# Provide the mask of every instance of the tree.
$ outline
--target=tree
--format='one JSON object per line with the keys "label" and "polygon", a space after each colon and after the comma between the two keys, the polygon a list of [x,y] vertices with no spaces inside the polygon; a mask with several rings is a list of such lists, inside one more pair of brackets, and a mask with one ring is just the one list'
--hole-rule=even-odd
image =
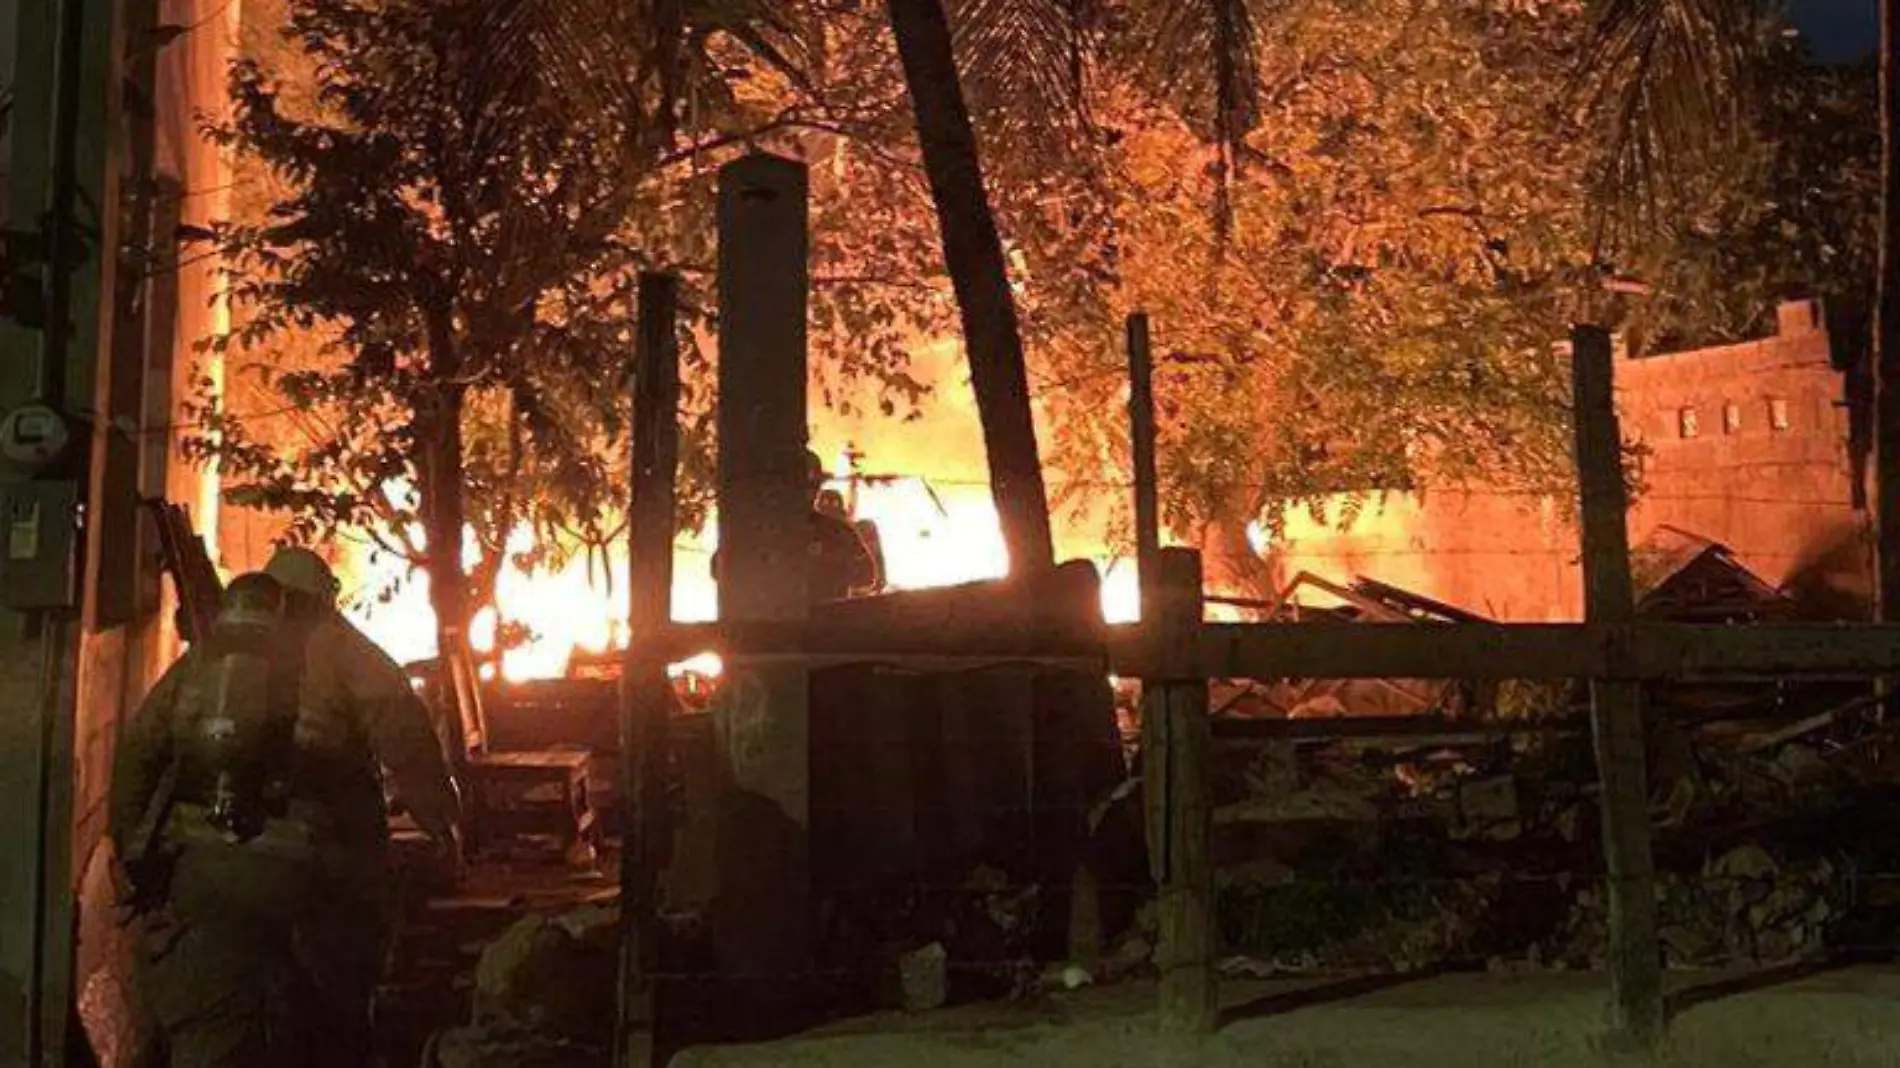
{"label": "tree", "polygon": [[[212,346],[228,355],[246,354],[304,431],[308,447],[289,454],[258,440],[247,423],[209,397],[194,451],[235,478],[234,500],[293,514],[292,536],[311,537],[353,527],[427,572],[442,653],[463,648],[474,607],[491,598],[517,525],[567,526],[596,541],[614,493],[633,275],[642,258],[619,238],[645,178],[675,146],[688,37],[601,4],[595,14],[624,51],[618,81],[588,109],[574,108],[546,36],[481,2],[406,0],[367,6],[332,0],[291,0],[287,32],[322,77],[308,113],[299,114],[256,61],[239,61],[230,75],[233,117],[213,135],[282,178],[290,191],[262,219],[225,224],[217,239],[235,274],[231,295],[248,320]],[[485,56],[503,47],[532,57],[511,80],[490,79]],[[300,364],[273,366],[269,358],[315,338]],[[479,552],[471,573],[462,544],[472,518]]]}
{"label": "tree", "polygon": [[[217,236],[232,268],[237,328],[211,343],[235,370],[224,384],[206,382],[193,454],[222,467],[233,503],[285,515],[292,540],[356,539],[428,573],[443,649],[453,649],[508,567],[531,570],[607,544],[623,524],[625,402],[635,273],[648,267],[682,274],[687,385],[683,525],[696,528],[708,513],[712,465],[709,357],[696,342],[711,333],[714,186],[720,161],[756,143],[827,161],[813,176],[815,375],[828,400],[841,407],[869,401],[900,417],[924,391],[908,374],[906,343],[946,327],[949,298],[921,279],[934,252],[918,176],[885,148],[900,130],[896,82],[843,39],[815,60],[776,22],[722,31],[717,20],[669,24],[660,8],[603,3],[395,3],[368,9],[340,0],[288,0],[281,19],[248,12],[254,58],[233,70],[234,117],[215,132],[238,152],[249,203]],[[460,559],[462,528],[473,531],[473,563]],[[525,528],[536,535],[525,549],[512,535]]]}
{"label": "tree", "polygon": [[[1776,64],[1747,132],[1707,155],[1694,188],[1658,188],[1648,225],[1620,228],[1605,242],[1602,203],[1618,190],[1598,182],[1622,150],[1613,125],[1577,105],[1576,73],[1592,53],[1592,26],[1578,6],[1446,0],[1419,4],[1321,2],[1273,10],[1272,35],[1252,34],[1251,59],[1232,65],[1237,88],[1172,87],[1135,62],[1091,67],[1077,115],[1046,107],[1065,127],[1054,136],[1000,105],[977,110],[1001,230],[1022,256],[1018,276],[1057,507],[1103,504],[1127,467],[1118,318],[1136,307],[1154,314],[1163,436],[1163,493],[1170,526],[1247,562],[1245,526],[1296,504],[1355,504],[1378,490],[1473,483],[1533,495],[1571,496],[1567,371],[1549,350],[1611,271],[1651,282],[1654,297],[1600,310],[1644,345],[1695,345],[1747,338],[1787,289],[1853,274],[1867,217],[1865,145],[1854,136],[1862,96],[1851,76],[1811,72],[1787,46],[1749,60]],[[979,102],[1012,91],[1027,62],[1017,55],[995,72],[966,55],[966,78]],[[1238,99],[1232,144],[1201,100]],[[1068,50],[1020,48],[1052,71]],[[969,29],[972,43],[1018,39]]]}
{"label": "tree", "polygon": [[955,288],[989,461],[993,490],[1013,572],[1034,575],[1054,568],[1053,540],[1029,393],[1027,367],[1002,243],[989,204],[976,139],[962,93],[950,26],[940,0],[888,0],[890,24],[903,65],[942,235],[945,264]]}

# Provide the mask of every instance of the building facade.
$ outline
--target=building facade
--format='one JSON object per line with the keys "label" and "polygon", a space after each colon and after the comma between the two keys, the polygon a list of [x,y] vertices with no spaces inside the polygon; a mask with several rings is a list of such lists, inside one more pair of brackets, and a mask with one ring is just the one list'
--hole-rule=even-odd
{"label": "building facade", "polygon": [[[127,996],[125,950],[103,821],[114,743],[126,717],[178,649],[170,591],[159,575],[155,529],[139,514],[138,498],[163,496],[186,507],[200,530],[216,530],[216,482],[178,455],[185,399],[199,375],[217,373],[195,350],[196,341],[222,328],[216,263],[185,235],[227,214],[228,166],[199,133],[199,119],[219,101],[240,5],[224,0],[0,0],[0,79],[11,89],[13,106],[0,159],[6,227],[36,232],[58,204],[55,159],[71,158],[80,259],[69,273],[70,344],[54,349],[46,331],[13,322],[0,325],[0,414],[46,396],[49,380],[33,372],[46,359],[64,411],[76,413],[74,450],[88,459],[73,472],[39,475],[77,483],[82,551],[68,606],[46,609],[7,600],[0,612],[0,879],[0,1065],[60,1063],[72,1022],[82,1020],[103,1064],[123,1064],[135,1026]],[[55,72],[76,64],[76,90],[62,95]],[[61,17],[69,13],[82,31],[63,35]],[[44,285],[50,274],[38,263],[24,269]],[[9,469],[0,484],[26,481],[26,474]]]}

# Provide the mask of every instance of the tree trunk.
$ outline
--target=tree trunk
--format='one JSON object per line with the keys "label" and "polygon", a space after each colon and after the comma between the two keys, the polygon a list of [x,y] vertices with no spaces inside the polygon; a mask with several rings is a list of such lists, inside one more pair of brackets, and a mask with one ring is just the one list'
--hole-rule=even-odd
{"label": "tree trunk", "polygon": [[1900,51],[1900,0],[1882,0],[1880,36],[1880,84],[1882,139],[1882,198],[1874,341],[1875,388],[1874,463],[1876,486],[1876,601],[1881,622],[1900,622],[1900,261],[1900,160],[1895,157],[1900,151]]}
{"label": "tree trunk", "polygon": [[986,195],[972,124],[961,92],[950,27],[941,0],[888,0],[889,15],[914,111],[925,166],[939,218],[946,266],[956,292],[996,505],[1014,576],[1052,571],[1054,558],[1047,497],[1042,477],[1029,394],[1025,358],[1000,237]]}
{"label": "tree trunk", "polygon": [[460,679],[459,672],[473,668],[467,639],[472,613],[469,595],[469,578],[463,553],[466,522],[464,488],[464,452],[461,422],[467,388],[457,383],[461,370],[460,352],[445,310],[427,312],[431,369],[438,382],[418,420],[420,463],[419,505],[426,539],[426,568],[436,626],[442,702],[456,711],[468,744],[477,744],[480,739],[470,740],[474,694],[464,692],[469,680]]}

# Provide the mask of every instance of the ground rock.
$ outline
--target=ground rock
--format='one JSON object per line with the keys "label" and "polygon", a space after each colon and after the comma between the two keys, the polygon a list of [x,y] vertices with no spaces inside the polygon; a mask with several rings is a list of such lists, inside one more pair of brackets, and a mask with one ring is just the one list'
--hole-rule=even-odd
{"label": "ground rock", "polygon": [[1467,780],[1458,784],[1452,833],[1453,839],[1476,838],[1506,840],[1515,838],[1522,834],[1519,788],[1516,778],[1510,774]]}
{"label": "ground rock", "polygon": [[474,1024],[492,1031],[516,1030],[580,1042],[598,1042],[611,1034],[618,966],[616,910],[594,906],[555,916],[528,916],[518,921],[484,951],[475,969]]}
{"label": "ground rock", "polygon": [[941,942],[932,944],[903,955],[897,962],[898,975],[903,1007],[906,1011],[917,1012],[931,1011],[942,1007],[948,1002],[948,955]]}

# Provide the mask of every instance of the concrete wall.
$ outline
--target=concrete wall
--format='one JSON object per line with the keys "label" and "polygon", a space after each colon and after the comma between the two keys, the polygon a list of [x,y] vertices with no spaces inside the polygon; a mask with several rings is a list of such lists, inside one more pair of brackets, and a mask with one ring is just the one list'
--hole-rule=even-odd
{"label": "concrete wall", "polygon": [[[100,534],[90,574],[135,573],[140,593],[129,624],[102,616],[98,587],[87,583],[74,655],[55,671],[74,692],[70,724],[54,723],[53,773],[55,797],[44,811],[71,829],[49,839],[71,845],[64,864],[50,858],[48,876],[67,905],[52,915],[75,915],[71,993],[104,1065],[123,1064],[136,1028],[127,1000],[126,936],[117,926],[110,850],[105,843],[105,807],[115,743],[126,717],[178,649],[168,585],[160,595],[150,561],[156,542],[127,521]],[[224,214],[228,181],[218,152],[198,136],[198,114],[218,101],[239,5],[221,0],[156,0],[156,24],[193,27],[156,53],[156,132],[153,268],[143,290],[144,314],[119,320],[121,358],[143,364],[143,390],[124,399],[141,424],[130,462],[140,494],[165,496],[186,506],[200,525],[213,521],[211,480],[185,463],[175,447],[185,421],[180,407],[198,363],[191,346],[217,326],[215,264],[173,241],[179,223],[205,225]],[[42,810],[29,801],[38,788],[9,772],[0,783],[1,868],[9,869],[0,897],[0,1065],[17,1063],[22,1027],[18,1026],[30,973],[33,861]],[[0,746],[23,765],[40,761],[35,709],[43,706],[45,645],[15,617],[7,617],[0,675],[8,709]],[[17,4],[0,4],[6,58],[0,67],[11,68]],[[8,328],[8,352],[24,351],[38,343],[28,332]],[[6,389],[7,406],[20,400],[17,382]],[[102,517],[107,510],[92,500],[87,514]],[[59,754],[70,744],[70,764]]]}
{"label": "concrete wall", "polygon": [[[1726,544],[1767,581],[1798,592],[1821,613],[1849,618],[1865,610],[1870,562],[1866,512],[1856,503],[1844,374],[1834,368],[1819,304],[1798,301],[1781,306],[1776,336],[1744,344],[1618,361],[1617,392],[1625,437],[1643,446],[1642,485],[1629,519],[1633,544],[1665,524]],[[1341,525],[1342,499],[1320,516],[1303,510],[1290,517],[1286,538],[1276,545],[1275,560],[1286,577],[1304,569],[1337,581],[1364,574],[1508,621],[1577,620],[1582,610],[1577,540],[1570,501],[1510,495],[1474,488],[1388,496],[1367,501],[1356,520]]]}
{"label": "concrete wall", "polygon": [[1560,622],[1580,617],[1583,602],[1574,523],[1562,502],[1551,498],[1510,496],[1477,489],[1388,494],[1364,502],[1356,518],[1341,518],[1347,503],[1343,497],[1317,514],[1303,508],[1288,517],[1285,539],[1276,543],[1275,560],[1283,582],[1304,571],[1341,583],[1365,575],[1498,619],[1523,622]]}
{"label": "concrete wall", "polygon": [[1768,582],[1796,589],[1817,602],[1850,609],[1855,599],[1866,597],[1871,559],[1867,515],[1857,504],[1848,444],[1850,430],[1844,376],[1832,366],[1830,342],[1816,301],[1783,304],[1776,336],[1754,343],[1618,362],[1618,383],[1626,434],[1650,451],[1643,467],[1645,490],[1632,514],[1632,534],[1638,537],[1664,523],[1725,543]]}

